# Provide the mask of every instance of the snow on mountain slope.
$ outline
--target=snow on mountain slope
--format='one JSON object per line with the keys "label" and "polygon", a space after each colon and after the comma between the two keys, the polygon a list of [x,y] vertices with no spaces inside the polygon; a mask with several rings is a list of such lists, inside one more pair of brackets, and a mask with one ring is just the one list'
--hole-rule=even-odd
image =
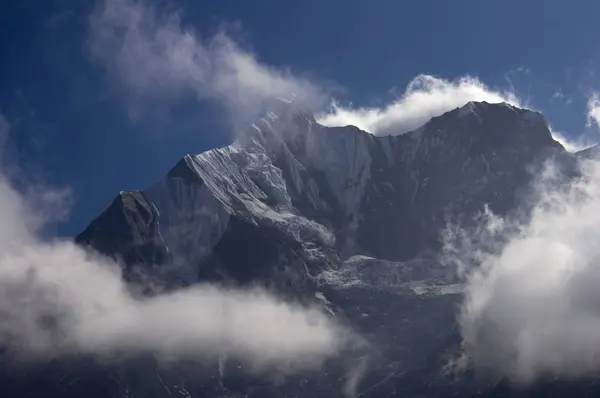
{"label": "snow on mountain slope", "polygon": [[[337,253],[344,257],[361,254],[392,260],[406,261],[424,250],[435,248],[439,232],[449,216],[462,217],[480,209],[484,203],[500,211],[508,210],[513,204],[514,194],[529,178],[527,167],[540,152],[563,149],[552,138],[546,122],[540,114],[503,104],[471,103],[434,119],[414,132],[394,137],[375,137],[352,126],[331,128],[319,125],[309,111],[294,104],[284,104],[253,125],[231,145],[196,155],[186,155],[171,171],[164,180],[144,191],[124,195],[134,195],[141,204],[137,207],[150,217],[143,226],[124,219],[117,224],[129,230],[127,250],[118,245],[111,248],[105,237],[98,235],[99,228],[110,229],[119,213],[130,212],[122,201],[116,201],[81,234],[77,239],[132,262],[161,265],[160,269],[169,269],[186,283],[194,283],[200,267],[215,255],[215,249],[231,232],[233,219],[247,227],[273,232],[267,239],[274,254],[269,259],[274,267],[293,252],[311,275],[340,265]],[[162,255],[150,257],[139,251],[141,246],[149,244]]]}

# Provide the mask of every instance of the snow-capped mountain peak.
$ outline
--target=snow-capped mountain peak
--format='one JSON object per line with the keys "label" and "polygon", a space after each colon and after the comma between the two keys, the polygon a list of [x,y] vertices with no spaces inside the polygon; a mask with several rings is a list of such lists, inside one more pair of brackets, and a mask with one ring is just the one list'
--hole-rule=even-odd
{"label": "snow-capped mountain peak", "polygon": [[[245,285],[260,284],[285,295],[324,306],[333,317],[340,313],[383,352],[367,371],[365,396],[391,396],[407,386],[419,385],[425,396],[440,396],[437,389],[460,389],[465,386],[431,383],[430,374],[438,374],[442,356],[457,340],[454,313],[461,289],[446,268],[439,266],[436,255],[447,220],[470,222],[485,204],[500,215],[514,208],[516,195],[531,180],[531,166],[553,154],[572,156],[553,140],[544,118],[538,113],[505,104],[470,103],[434,118],[417,130],[398,136],[376,137],[352,126],[327,128],[318,124],[308,110],[290,101],[280,101],[231,145],[183,158],[162,181],[140,192],[123,192],[76,240],[122,260],[128,278],[134,279],[136,267],[170,287],[210,280]],[[322,396],[339,396],[342,377],[330,368],[322,374],[307,376],[308,384],[287,380],[277,392],[276,396],[319,396],[312,386],[316,385]],[[211,381],[203,381],[201,391],[212,388],[210,396],[232,396],[248,383],[238,381],[227,385],[228,372],[219,372]],[[250,387],[242,395],[254,396]]]}
{"label": "snow-capped mountain peak", "polygon": [[[194,250],[182,249],[180,254],[194,270],[214,253],[215,248],[227,234],[233,220],[261,229],[273,229],[275,234],[312,248],[301,252],[305,263],[318,263],[329,249],[336,248],[343,257],[354,254],[364,254],[391,259],[405,259],[433,245],[444,212],[453,207],[486,202],[511,201],[495,184],[521,184],[507,171],[529,162],[537,151],[555,145],[545,122],[533,112],[504,104],[470,103],[433,119],[417,131],[396,137],[375,137],[352,126],[331,128],[319,125],[308,108],[294,102],[278,100],[267,113],[230,146],[214,149],[198,155],[186,155],[161,182],[140,193],[154,214],[155,240],[161,243],[170,254],[160,258],[172,258],[187,240],[194,239]],[[85,241],[94,241],[88,229],[79,238]],[[193,280],[194,271],[188,271],[185,280]],[[182,239],[182,229],[190,238]],[[101,215],[92,225],[107,217]]]}

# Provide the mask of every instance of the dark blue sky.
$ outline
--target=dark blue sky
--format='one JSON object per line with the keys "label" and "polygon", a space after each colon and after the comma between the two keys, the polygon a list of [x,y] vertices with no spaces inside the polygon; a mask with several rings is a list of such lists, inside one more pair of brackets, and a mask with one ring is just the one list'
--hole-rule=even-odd
{"label": "dark blue sky", "polygon": [[[516,1],[447,0],[394,1],[320,0],[286,1],[263,0],[163,1],[151,3],[162,13],[180,9],[184,26],[193,26],[202,37],[210,37],[224,27],[242,48],[252,53],[263,64],[337,88],[335,96],[356,106],[380,106],[391,101],[390,89],[401,93],[411,79],[423,73],[451,80],[467,75],[475,76],[491,88],[506,90],[513,88],[518,96],[545,113],[553,128],[575,138],[585,129],[587,100],[600,85],[596,72],[600,59],[599,1],[588,0],[569,3],[554,1]],[[90,58],[89,16],[99,2],[89,0],[24,0],[0,2],[0,111],[11,125],[11,138],[23,168],[49,182],[72,187],[75,202],[70,219],[59,227],[61,235],[78,233],[120,190],[144,188],[159,179],[184,153],[197,153],[229,141],[227,113],[216,101],[179,100],[152,108],[161,116],[133,120],[123,100],[123,93],[104,67]]]}

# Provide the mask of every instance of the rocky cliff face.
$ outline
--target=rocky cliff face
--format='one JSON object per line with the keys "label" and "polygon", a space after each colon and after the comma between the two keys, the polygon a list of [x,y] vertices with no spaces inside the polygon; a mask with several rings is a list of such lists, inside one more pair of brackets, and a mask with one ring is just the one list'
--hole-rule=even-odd
{"label": "rocky cliff face", "polygon": [[[441,232],[449,221],[467,224],[485,204],[501,214],[511,210],[528,185],[537,164],[550,156],[572,157],[553,138],[541,114],[503,104],[470,103],[433,119],[417,130],[397,137],[376,137],[351,126],[330,128],[319,125],[310,112],[290,104],[260,120],[231,145],[196,155],[186,155],[159,183],[143,191],[124,192],[76,238],[77,242],[120,260],[130,280],[151,277],[170,289],[208,279],[239,284],[260,284],[285,294],[325,303],[350,321],[378,350],[370,353],[367,371],[356,389],[363,396],[443,396],[474,394],[475,386],[467,380],[445,380],[439,371],[459,342],[454,312],[462,290],[449,271],[436,262]],[[341,396],[345,364],[359,359],[346,357],[321,374],[291,378],[277,388],[267,384],[257,387],[252,380],[214,371],[205,381],[191,380],[183,368],[158,378],[174,392],[176,385],[186,385],[188,396],[240,397],[289,396]],[[166,396],[150,362],[102,372],[113,396]],[[64,396],[85,392],[99,381],[95,376],[70,388],[60,384]],[[101,392],[87,396],[109,396]]]}

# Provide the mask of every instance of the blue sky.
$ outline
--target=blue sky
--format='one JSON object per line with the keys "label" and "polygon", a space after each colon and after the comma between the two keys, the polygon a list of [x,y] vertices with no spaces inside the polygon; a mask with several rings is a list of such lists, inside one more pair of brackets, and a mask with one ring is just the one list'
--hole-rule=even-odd
{"label": "blue sky", "polygon": [[[600,2],[584,0],[568,4],[556,1],[403,1],[311,0],[289,2],[269,0],[160,1],[112,0],[25,0],[0,2],[0,113],[5,121],[0,129],[9,134],[8,152],[28,178],[72,189],[73,204],[69,219],[58,226],[60,235],[76,234],[121,190],[145,188],[163,176],[184,153],[197,153],[231,141],[235,132],[260,112],[263,99],[292,91],[311,102],[318,112],[335,112],[321,119],[331,124],[353,122],[375,134],[402,133],[427,118],[471,99],[506,100],[543,111],[554,130],[573,140],[595,141],[597,133],[595,92],[600,89],[600,56],[598,15]],[[328,107],[334,97],[338,108]]]}

